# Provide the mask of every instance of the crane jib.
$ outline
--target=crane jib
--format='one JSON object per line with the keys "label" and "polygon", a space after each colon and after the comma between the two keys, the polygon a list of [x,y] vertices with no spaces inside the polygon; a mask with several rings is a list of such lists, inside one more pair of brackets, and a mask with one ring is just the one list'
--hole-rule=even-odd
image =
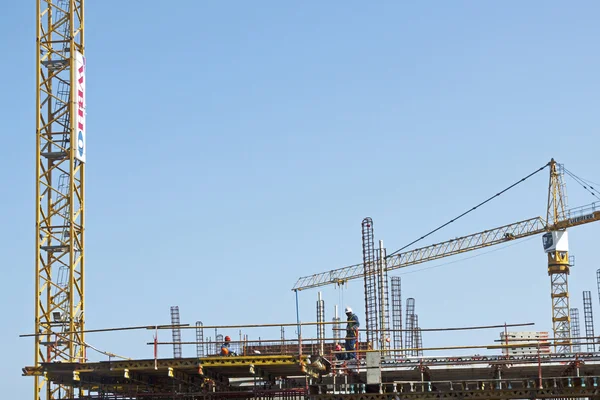
{"label": "crane jib", "polygon": [[594,219],[596,213],[593,213],[589,214],[581,216],[574,218],[569,219],[569,223],[572,224],[576,224],[582,222],[589,221]]}
{"label": "crane jib", "polygon": [[[600,220],[600,206],[597,202],[592,204],[567,211],[567,215],[581,214],[550,225],[541,217],[536,217],[511,224],[442,242],[391,256],[386,259],[386,271],[410,266],[492,246],[510,241],[527,237],[545,232],[564,229]],[[322,273],[302,277],[298,279],[292,290],[302,290],[332,284],[340,284],[366,275],[362,263]],[[367,271],[367,276],[374,272]]]}

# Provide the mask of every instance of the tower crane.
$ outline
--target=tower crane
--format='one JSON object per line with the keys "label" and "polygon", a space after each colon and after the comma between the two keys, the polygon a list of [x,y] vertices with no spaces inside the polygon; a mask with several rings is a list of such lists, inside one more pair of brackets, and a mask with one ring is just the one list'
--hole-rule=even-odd
{"label": "tower crane", "polygon": [[[557,168],[558,164],[553,159],[545,166],[549,167],[549,186],[546,218],[536,217],[412,250],[389,255],[384,258],[384,266],[381,270],[370,268],[366,258],[363,263],[353,265],[299,278],[293,287],[294,292],[331,284],[338,284],[362,277],[367,282],[372,282],[371,275],[419,264],[532,236],[542,234],[543,246],[548,258],[547,271],[551,282],[552,320],[555,342],[555,349],[558,354],[571,351],[568,281],[570,271],[567,229],[600,220],[600,203],[596,202],[588,205],[567,210],[563,176],[562,172]],[[367,320],[366,327],[370,326]]]}
{"label": "tower crane", "polygon": [[[86,157],[86,123],[85,104],[86,86],[84,46],[84,0],[36,0],[37,21],[36,76],[37,95],[36,104],[36,199],[35,300],[35,367],[52,362],[85,362],[84,325],[84,172]],[[50,383],[40,375],[34,377],[34,399],[69,399],[77,396],[72,386]]]}

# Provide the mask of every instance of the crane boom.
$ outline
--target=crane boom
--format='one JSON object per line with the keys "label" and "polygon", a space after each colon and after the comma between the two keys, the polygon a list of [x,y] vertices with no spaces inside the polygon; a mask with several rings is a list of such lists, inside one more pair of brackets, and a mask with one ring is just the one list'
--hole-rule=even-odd
{"label": "crane boom", "polygon": [[[461,237],[394,255],[387,258],[387,270],[393,270],[475,250],[550,231],[560,230],[600,220],[600,203],[592,203],[592,204],[567,211],[565,219],[560,220],[549,227],[541,216]],[[299,278],[292,290],[304,290],[336,283],[340,284],[353,279],[364,277],[363,263]]]}

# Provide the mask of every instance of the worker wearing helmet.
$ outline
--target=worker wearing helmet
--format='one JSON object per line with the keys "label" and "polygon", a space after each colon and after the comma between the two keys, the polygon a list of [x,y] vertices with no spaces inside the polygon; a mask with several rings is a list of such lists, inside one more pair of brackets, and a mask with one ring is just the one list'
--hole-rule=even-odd
{"label": "worker wearing helmet", "polygon": [[348,359],[356,359],[356,353],[358,333],[358,329],[360,325],[357,315],[353,313],[351,307],[346,307],[345,312],[347,316],[346,336],[345,341],[345,350],[348,352],[345,358]]}
{"label": "worker wearing helmet", "polygon": [[344,360],[346,357],[346,353],[342,353],[343,348],[342,347],[340,344],[341,343],[336,342],[334,345],[334,352],[336,352],[335,356],[337,360]]}
{"label": "worker wearing helmet", "polygon": [[225,341],[221,347],[220,351],[220,355],[223,356],[237,356],[237,354],[230,349],[230,343],[231,339],[229,336],[225,336]]}

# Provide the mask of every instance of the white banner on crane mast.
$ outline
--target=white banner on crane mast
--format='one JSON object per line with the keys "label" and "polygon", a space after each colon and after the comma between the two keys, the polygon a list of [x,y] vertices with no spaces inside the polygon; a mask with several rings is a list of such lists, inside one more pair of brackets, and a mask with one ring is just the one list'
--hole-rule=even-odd
{"label": "white banner on crane mast", "polygon": [[86,60],[82,53],[75,51],[75,79],[74,86],[75,116],[74,120],[75,124],[75,158],[84,163],[86,162],[86,81]]}

